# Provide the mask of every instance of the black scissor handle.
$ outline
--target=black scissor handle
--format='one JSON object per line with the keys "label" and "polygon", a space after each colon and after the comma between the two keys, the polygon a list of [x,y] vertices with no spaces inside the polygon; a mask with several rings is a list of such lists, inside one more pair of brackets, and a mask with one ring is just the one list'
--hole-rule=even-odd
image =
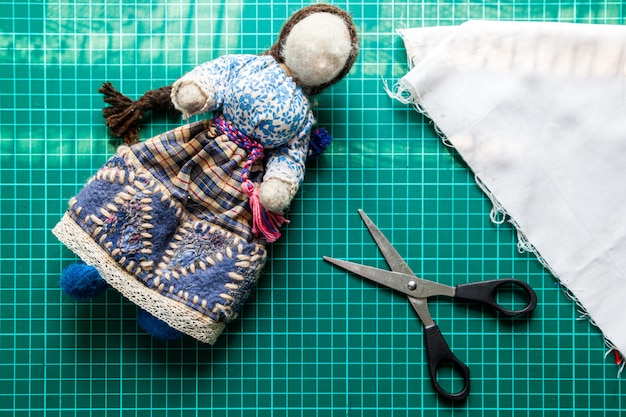
{"label": "black scissor handle", "polygon": [[[445,398],[454,401],[462,401],[466,399],[470,391],[470,380],[469,375],[470,371],[468,367],[453,354],[436,324],[428,327],[424,328],[424,337],[429,371],[432,384],[438,393]],[[447,364],[451,365],[459,371],[463,378],[463,387],[460,391],[453,393],[446,391],[439,383],[437,379],[437,372],[440,367]]]}
{"label": "black scissor handle", "polygon": [[[507,317],[512,317],[530,312],[535,309],[537,302],[537,297],[535,292],[526,282],[514,279],[498,279],[494,280],[477,282],[458,285],[456,288],[455,298],[465,300],[483,303],[495,309]],[[522,289],[527,297],[527,303],[523,308],[516,310],[507,309],[496,302],[496,296],[498,288],[506,284],[511,284]]]}

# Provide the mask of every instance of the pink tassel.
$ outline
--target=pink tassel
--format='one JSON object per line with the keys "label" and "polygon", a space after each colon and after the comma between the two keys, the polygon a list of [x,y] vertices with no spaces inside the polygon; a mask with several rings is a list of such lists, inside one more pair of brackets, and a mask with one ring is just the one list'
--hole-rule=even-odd
{"label": "pink tassel", "polygon": [[243,190],[249,197],[249,202],[253,216],[253,221],[252,232],[257,235],[260,233],[266,238],[267,242],[275,242],[281,235],[278,229],[284,223],[290,223],[281,212],[273,212],[265,210],[262,205],[259,198],[258,191],[251,181],[246,180],[242,185],[243,186]]}
{"label": "pink tassel", "polygon": [[228,138],[249,152],[249,156],[243,168],[242,174],[242,185],[243,191],[249,196],[249,204],[252,212],[253,218],[252,232],[256,235],[262,234],[266,238],[267,242],[275,242],[281,235],[278,229],[284,223],[289,223],[282,213],[266,211],[261,204],[256,188],[252,182],[248,180],[248,170],[255,161],[263,157],[263,149],[262,145],[254,141],[238,130],[223,116],[218,116],[212,120],[220,131],[228,136]]}

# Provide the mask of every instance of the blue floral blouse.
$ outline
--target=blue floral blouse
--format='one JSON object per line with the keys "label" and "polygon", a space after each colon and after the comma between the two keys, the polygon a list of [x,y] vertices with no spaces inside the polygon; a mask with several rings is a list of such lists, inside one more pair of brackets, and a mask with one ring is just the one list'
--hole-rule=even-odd
{"label": "blue floral blouse", "polygon": [[203,111],[215,110],[221,107],[223,114],[239,130],[262,145],[268,158],[264,179],[279,178],[292,184],[295,192],[303,180],[310,135],[314,119],[308,99],[301,89],[271,56],[243,55],[226,55],[198,66],[178,81],[192,80],[206,91],[214,91],[214,106]]}

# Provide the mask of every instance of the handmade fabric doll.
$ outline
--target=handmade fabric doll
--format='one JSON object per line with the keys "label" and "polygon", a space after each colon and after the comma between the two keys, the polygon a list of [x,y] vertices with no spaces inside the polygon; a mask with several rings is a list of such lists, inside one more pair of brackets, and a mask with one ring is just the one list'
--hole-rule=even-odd
{"label": "handmade fabric doll", "polygon": [[[67,267],[60,284],[69,295],[88,299],[110,284],[138,306],[140,325],[156,337],[170,339],[183,333],[212,345],[229,321],[234,319],[258,279],[266,257],[266,243],[278,239],[283,214],[302,182],[314,124],[309,97],[344,78],[358,55],[358,42],[354,24],[347,13],[331,5],[313,5],[297,11],[282,28],[278,41],[270,50],[260,55],[228,55],[200,65],[170,86],[151,91],[135,102],[116,92],[109,83],[104,86],[106,101],[114,105],[105,109],[108,125],[130,145],[121,147],[69,203],[69,209],[52,232],[85,262]],[[145,110],[178,109],[184,118],[214,110],[220,111],[214,118],[189,124],[143,142],[129,144],[138,141],[137,122]]]}

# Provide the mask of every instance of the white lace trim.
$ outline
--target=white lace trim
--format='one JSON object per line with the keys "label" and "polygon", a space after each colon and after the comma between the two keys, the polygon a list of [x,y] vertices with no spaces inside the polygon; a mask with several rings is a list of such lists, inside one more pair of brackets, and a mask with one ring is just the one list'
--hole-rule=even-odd
{"label": "white lace trim", "polygon": [[86,263],[95,267],[103,278],[123,295],[138,306],[177,330],[205,343],[214,344],[225,327],[224,323],[218,322],[183,304],[166,297],[140,283],[112,260],[108,254],[66,213],[52,231],[55,236]]}

